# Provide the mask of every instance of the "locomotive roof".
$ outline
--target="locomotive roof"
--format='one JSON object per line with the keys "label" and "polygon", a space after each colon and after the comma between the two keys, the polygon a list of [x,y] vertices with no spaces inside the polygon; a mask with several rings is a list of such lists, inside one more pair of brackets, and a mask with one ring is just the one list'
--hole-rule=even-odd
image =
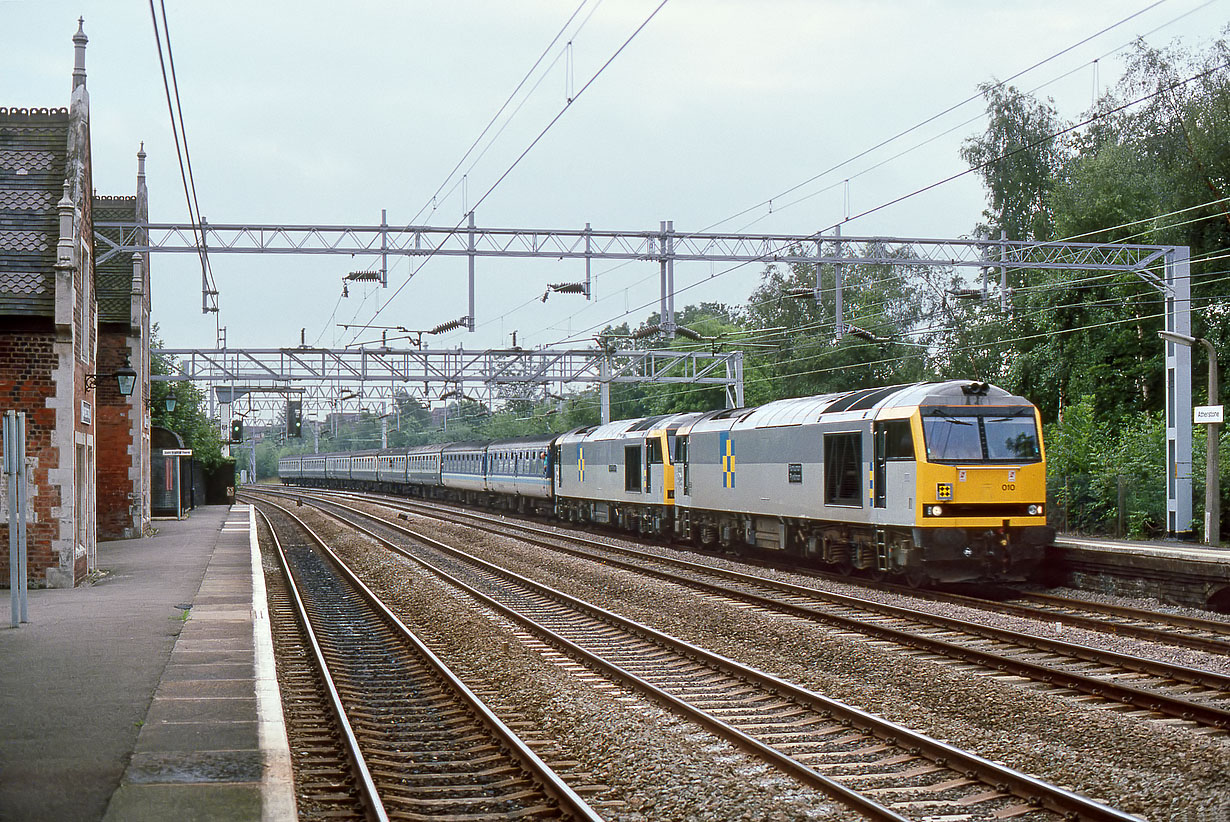
{"label": "locomotive roof", "polygon": [[993,402],[1000,404],[1006,401],[1029,405],[1027,401],[995,386],[968,380],[954,380],[940,383],[917,383],[869,388],[807,397],[783,399],[752,408],[729,409],[711,414],[697,421],[691,429],[695,431],[792,426],[817,422],[827,415],[853,413],[861,417],[883,409],[930,405],[975,405]]}
{"label": "locomotive roof", "polygon": [[703,416],[705,412],[679,412],[648,417],[614,421],[593,427],[588,427],[574,430],[559,436],[558,443],[581,440],[590,441],[619,439],[633,435],[640,435],[652,430],[667,429],[674,430]]}

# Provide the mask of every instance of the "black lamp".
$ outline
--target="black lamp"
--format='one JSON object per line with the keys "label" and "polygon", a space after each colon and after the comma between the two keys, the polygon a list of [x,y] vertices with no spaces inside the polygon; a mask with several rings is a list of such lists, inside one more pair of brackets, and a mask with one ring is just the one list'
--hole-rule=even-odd
{"label": "black lamp", "polygon": [[138,373],[131,367],[130,358],[126,355],[124,365],[113,374],[86,374],[85,379],[85,389],[89,391],[95,388],[100,378],[112,377],[116,379],[119,392],[122,396],[131,396],[135,388]]}
{"label": "black lamp", "polygon": [[[163,406],[168,413],[173,412],[177,404],[177,397],[169,392],[163,401]],[[146,397],[146,407],[152,409],[153,407],[153,401],[152,397]]]}

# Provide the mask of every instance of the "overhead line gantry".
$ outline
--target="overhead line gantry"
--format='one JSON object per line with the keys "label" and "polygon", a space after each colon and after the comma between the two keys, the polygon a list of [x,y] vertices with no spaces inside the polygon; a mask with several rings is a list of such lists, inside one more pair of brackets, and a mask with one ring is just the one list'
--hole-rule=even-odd
{"label": "overhead line gantry", "polygon": [[[841,306],[841,269],[848,264],[999,269],[1003,293],[1007,293],[1007,271],[1023,269],[1129,272],[1151,284],[1165,300],[1165,330],[1190,336],[1190,253],[1186,246],[1011,241],[1003,239],[939,239],[842,236],[840,232],[804,234],[677,232],[670,221],[661,221],[658,230],[553,229],[479,228],[471,211],[465,225],[449,227],[375,225],[357,226],[236,223],[200,224],[96,222],[99,263],[118,253],[200,253],[194,227],[211,253],[304,254],[364,254],[409,257],[465,257],[469,260],[467,329],[475,330],[476,261],[481,258],[577,259],[585,261],[585,296],[591,297],[593,260],[655,262],[661,267],[660,311],[662,331],[671,336],[676,329],[674,306],[674,266],[675,262],[768,263],[835,265],[838,285],[834,295],[837,336],[845,332]],[[1192,413],[1190,348],[1166,342],[1166,395],[1168,532],[1177,533],[1190,530],[1192,507]],[[119,229],[118,241],[103,234]],[[821,297],[818,279],[814,298]]]}

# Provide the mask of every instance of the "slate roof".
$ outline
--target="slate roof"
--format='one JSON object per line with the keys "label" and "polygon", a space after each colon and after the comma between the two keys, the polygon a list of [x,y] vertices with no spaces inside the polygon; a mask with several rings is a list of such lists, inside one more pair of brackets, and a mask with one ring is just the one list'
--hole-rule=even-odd
{"label": "slate roof", "polygon": [[59,229],[57,204],[63,195],[67,156],[70,116],[67,109],[25,108],[0,108],[0,315],[54,316],[55,281],[54,272]]}
{"label": "slate roof", "polygon": [[[131,254],[116,254],[101,262],[97,262],[108,248],[105,244],[95,240],[95,284],[99,323],[129,323],[131,318],[131,295],[133,283],[133,258]],[[95,196],[93,202],[93,218],[94,222],[115,221],[135,222],[136,218],[136,196],[103,197]],[[101,234],[116,242],[121,242],[121,230],[117,228],[96,229],[96,235]]]}

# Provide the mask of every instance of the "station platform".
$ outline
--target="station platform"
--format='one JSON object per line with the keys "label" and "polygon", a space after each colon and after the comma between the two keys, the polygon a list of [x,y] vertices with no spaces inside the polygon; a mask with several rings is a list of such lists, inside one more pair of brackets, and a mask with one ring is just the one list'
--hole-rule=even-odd
{"label": "station platform", "polygon": [[1176,541],[1140,541],[1094,538],[1059,533],[1048,552],[1047,561],[1049,583],[1119,595],[1153,598],[1165,603],[1226,613],[1230,611],[1230,549]]}
{"label": "station platform", "polygon": [[98,578],[74,589],[42,589],[29,591],[29,622],[19,628],[0,627],[0,820],[103,820],[115,822],[294,819],[295,807],[291,768],[275,672],[263,582],[252,511],[248,505],[198,507],[186,520],[156,522],[158,533],[150,538],[98,544]]}

